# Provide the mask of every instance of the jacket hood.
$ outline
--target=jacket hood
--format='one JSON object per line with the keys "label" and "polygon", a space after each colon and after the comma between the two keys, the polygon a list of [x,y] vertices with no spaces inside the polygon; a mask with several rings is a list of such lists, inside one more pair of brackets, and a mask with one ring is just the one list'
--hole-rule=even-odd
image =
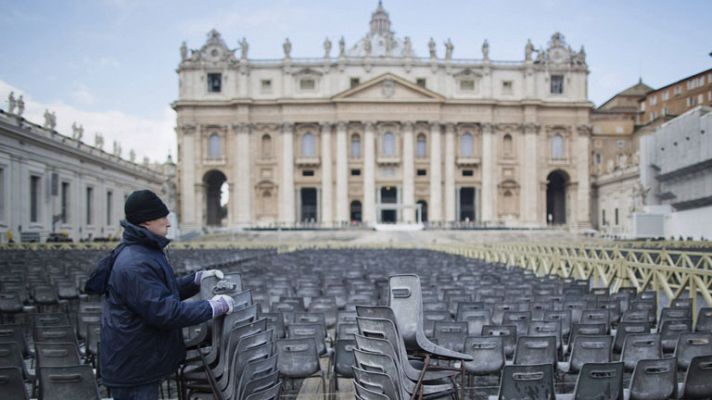
{"label": "jacket hood", "polygon": [[123,219],[120,223],[124,230],[123,235],[123,242],[128,245],[137,244],[159,249],[163,249],[170,243],[170,239],[155,234],[143,227],[131,223]]}

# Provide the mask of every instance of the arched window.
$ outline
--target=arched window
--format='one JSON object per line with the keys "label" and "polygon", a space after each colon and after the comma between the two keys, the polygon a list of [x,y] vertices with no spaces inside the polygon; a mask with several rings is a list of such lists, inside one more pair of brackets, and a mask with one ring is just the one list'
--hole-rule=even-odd
{"label": "arched window", "polygon": [[395,135],[391,132],[386,132],[383,136],[383,155],[387,157],[391,157],[396,155],[395,142]]}
{"label": "arched window", "polygon": [[506,134],[503,138],[503,153],[504,157],[512,157],[513,155],[513,140],[511,135],[510,134]]}
{"label": "arched window", "polygon": [[595,153],[595,163],[596,165],[600,165],[601,163],[601,154],[599,153]]}
{"label": "arched window", "polygon": [[216,132],[210,135],[208,142],[208,158],[212,159],[216,159],[221,157],[221,138]]}
{"label": "arched window", "polygon": [[360,136],[357,134],[353,134],[351,137],[351,158],[354,159],[360,159],[361,157],[361,143]]}
{"label": "arched window", "polygon": [[460,156],[464,158],[469,158],[473,157],[473,147],[474,147],[472,134],[470,132],[466,132],[461,136],[460,141]]}
{"label": "arched window", "polygon": [[271,158],[272,156],[272,147],[271,136],[267,134],[266,134],[262,136],[261,143],[261,152],[262,158]]}
{"label": "arched window", "polygon": [[427,142],[426,137],[423,133],[419,134],[417,138],[416,151],[416,157],[419,158],[425,158],[427,155]]}
{"label": "arched window", "polygon": [[560,160],[565,158],[564,147],[564,141],[561,135],[557,133],[552,137],[551,142],[551,156],[553,160]]}
{"label": "arched window", "polygon": [[307,132],[302,136],[301,151],[303,157],[316,157],[316,140],[314,135],[310,132]]}

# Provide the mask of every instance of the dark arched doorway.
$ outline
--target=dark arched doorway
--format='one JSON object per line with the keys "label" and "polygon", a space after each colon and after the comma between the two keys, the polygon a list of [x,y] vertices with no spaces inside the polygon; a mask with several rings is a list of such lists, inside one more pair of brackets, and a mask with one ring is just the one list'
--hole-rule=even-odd
{"label": "dark arched doorway", "polygon": [[362,213],[361,202],[357,200],[355,200],[350,203],[350,219],[352,223],[361,223],[362,221]]}
{"label": "dark arched doorway", "polygon": [[546,212],[547,223],[551,225],[561,225],[566,224],[566,212],[567,208],[566,203],[566,194],[567,186],[569,182],[569,178],[566,172],[559,170],[554,170],[547,177],[547,189],[546,194],[547,214]]}
{"label": "dark arched doorway", "polygon": [[418,203],[416,204],[420,205],[421,218],[421,222],[424,223],[428,221],[428,206],[426,201],[424,200],[420,200],[416,202]]}
{"label": "dark arched doorway", "polygon": [[221,226],[223,221],[227,215],[227,205],[229,198],[229,191],[226,177],[222,172],[215,170],[211,170],[205,174],[203,180],[205,188],[205,206],[206,224],[209,226]]}
{"label": "dark arched doorway", "polygon": [[[398,201],[398,190],[396,187],[389,186],[385,187],[382,187],[380,191],[380,198],[382,206],[392,205],[396,205]],[[381,214],[380,223],[396,223],[398,218],[398,213],[396,208],[383,208],[381,210]]]}

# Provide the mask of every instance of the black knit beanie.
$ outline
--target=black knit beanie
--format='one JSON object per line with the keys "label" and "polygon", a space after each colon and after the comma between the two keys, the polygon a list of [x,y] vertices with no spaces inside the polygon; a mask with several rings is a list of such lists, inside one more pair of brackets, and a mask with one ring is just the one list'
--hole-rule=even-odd
{"label": "black knit beanie", "polygon": [[131,223],[135,225],[148,221],[161,218],[167,216],[169,212],[168,208],[156,194],[149,190],[140,190],[132,193],[127,199],[125,205],[125,211],[126,219]]}

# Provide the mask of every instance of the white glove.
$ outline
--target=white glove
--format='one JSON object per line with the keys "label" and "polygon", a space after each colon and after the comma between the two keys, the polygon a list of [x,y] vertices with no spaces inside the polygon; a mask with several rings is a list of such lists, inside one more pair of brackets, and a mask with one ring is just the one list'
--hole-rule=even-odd
{"label": "white glove", "polygon": [[196,272],[194,280],[194,283],[199,285],[203,279],[208,278],[206,277],[214,276],[219,280],[220,280],[224,279],[224,275],[222,271],[217,269],[213,269],[209,270],[201,271]]}
{"label": "white glove", "polygon": [[230,296],[226,295],[217,295],[208,300],[212,310],[212,317],[215,318],[222,315],[231,314],[234,310],[235,303],[234,299]]}

